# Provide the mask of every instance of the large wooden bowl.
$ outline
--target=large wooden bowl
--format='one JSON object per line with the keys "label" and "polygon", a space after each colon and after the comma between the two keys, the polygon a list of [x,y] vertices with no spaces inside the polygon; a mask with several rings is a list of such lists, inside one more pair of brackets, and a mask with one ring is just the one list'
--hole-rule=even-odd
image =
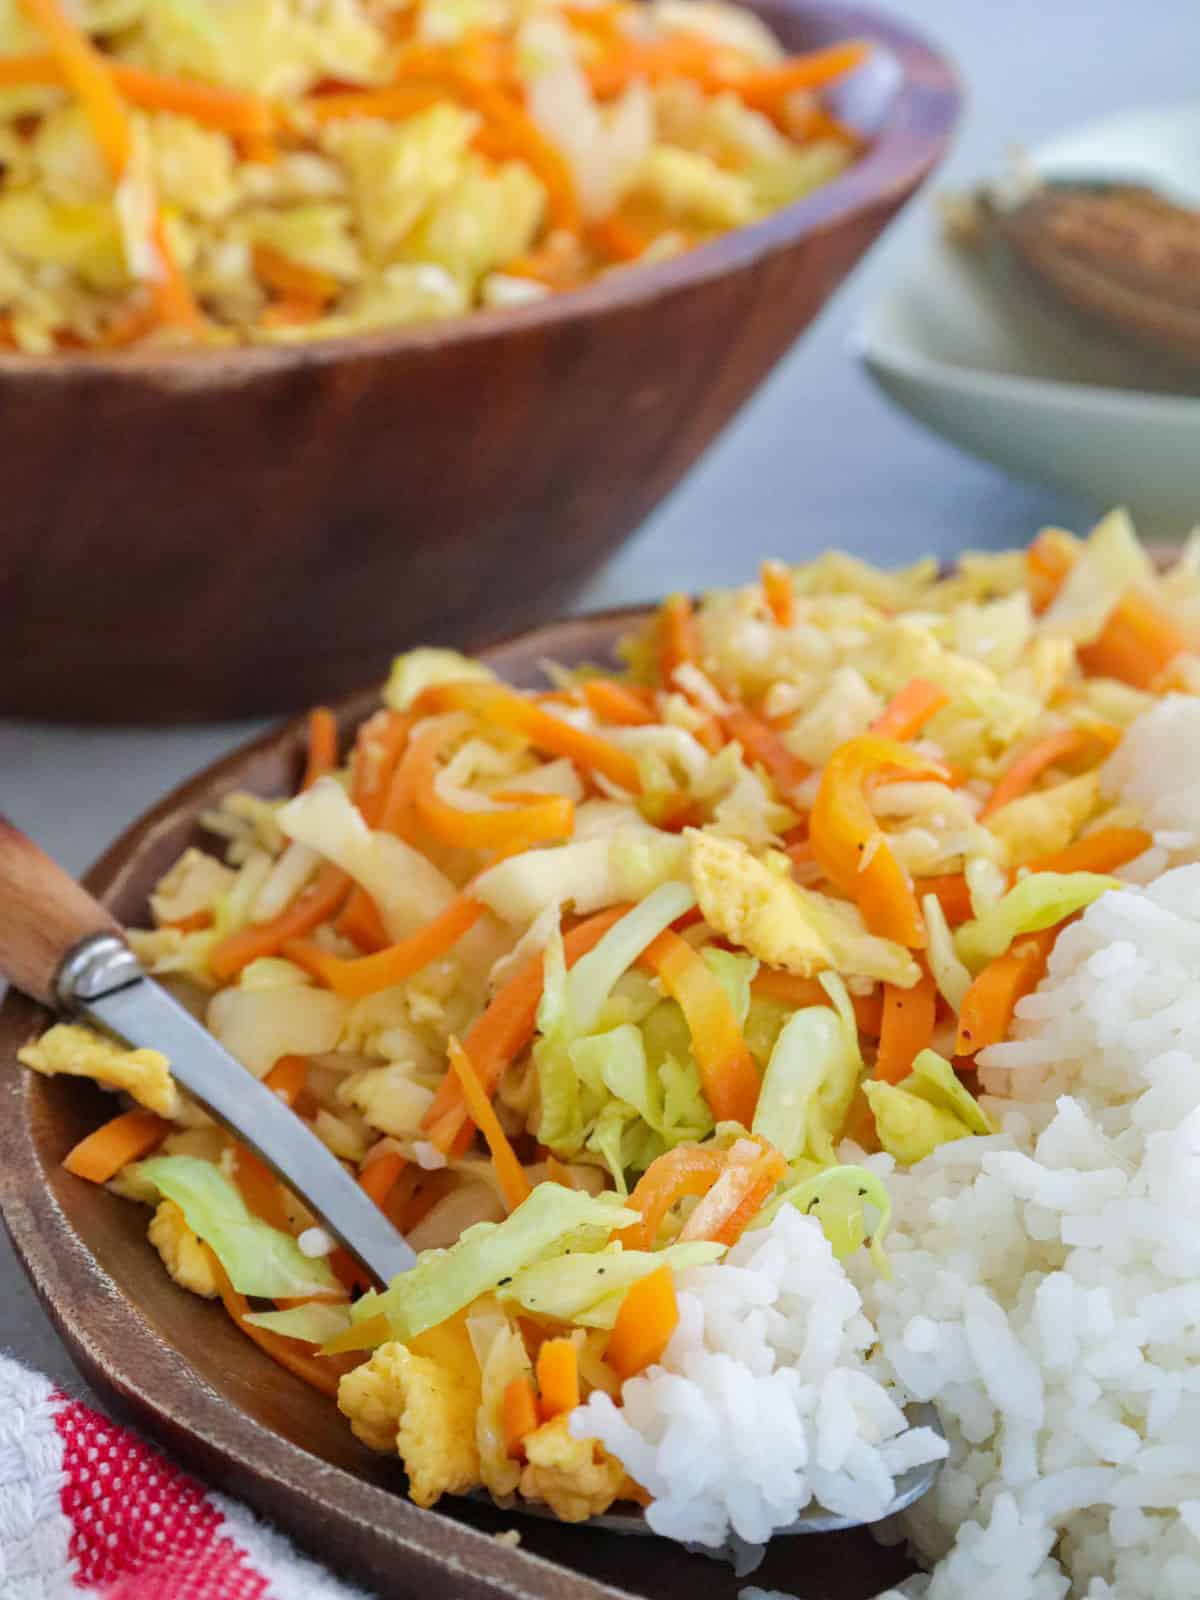
{"label": "large wooden bowl", "polygon": [[573,589],[639,525],[743,403],[945,151],[960,101],[951,68],[913,32],[869,9],[810,0],[748,0],[792,50],[863,36],[881,48],[853,83],[855,120],[875,133],[869,153],[842,177],[786,211],[668,263],[620,274],[531,307],[301,348],[104,356],[0,357],[0,714],[113,721],[168,721],[289,710],[377,678],[394,648],[430,636],[477,645],[562,610]]}
{"label": "large wooden bowl", "polygon": [[[74,1360],[93,1387],[190,1465],[279,1524],[318,1557],[359,1577],[384,1595],[459,1600],[611,1600],[618,1595],[684,1600],[701,1591],[712,1600],[735,1600],[741,1584],[730,1570],[668,1543],[555,1525],[463,1501],[444,1500],[436,1511],[422,1511],[406,1500],[400,1465],[360,1447],[330,1401],[281,1369],[239,1333],[221,1309],[174,1286],[145,1237],[147,1212],[62,1171],[62,1155],[111,1111],[111,1099],[86,1081],[40,1078],[17,1065],[16,1050],[46,1019],[36,1005],[11,992],[0,1009],[0,1209],[19,1256]],[[144,923],[153,883],[186,845],[212,842],[196,828],[195,817],[233,787],[276,795],[293,789],[302,761],[301,731],[293,724],[248,745],[178,789],[132,827],[88,874],[87,885],[126,923]],[[903,1557],[861,1532],[778,1540],[753,1582],[820,1600],[862,1600],[885,1589],[906,1569]],[[610,660],[616,637],[644,614],[629,612],[560,623],[489,652],[491,664],[519,686],[540,683],[540,661]],[[369,693],[341,707],[342,729],[347,733],[377,702]],[[521,1531],[520,1549],[501,1547],[489,1536],[511,1526]]]}

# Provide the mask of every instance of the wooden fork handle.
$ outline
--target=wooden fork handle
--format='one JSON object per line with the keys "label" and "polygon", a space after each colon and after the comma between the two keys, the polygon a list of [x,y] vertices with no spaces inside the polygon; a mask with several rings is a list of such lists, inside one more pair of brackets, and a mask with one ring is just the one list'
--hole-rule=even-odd
{"label": "wooden fork handle", "polygon": [[95,933],[120,933],[120,929],[108,912],[32,841],[0,814],[0,977],[47,1006],[56,1005],[55,978],[65,955],[81,940]]}

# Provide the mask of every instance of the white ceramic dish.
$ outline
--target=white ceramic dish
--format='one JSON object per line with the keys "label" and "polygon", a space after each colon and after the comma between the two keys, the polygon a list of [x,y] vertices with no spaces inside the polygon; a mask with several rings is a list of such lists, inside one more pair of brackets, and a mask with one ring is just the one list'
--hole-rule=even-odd
{"label": "white ceramic dish", "polygon": [[[998,248],[978,252],[946,242],[931,216],[926,247],[866,315],[854,338],[858,353],[872,377],[896,403],[951,442],[1018,475],[1094,501],[1097,510],[1126,503],[1145,532],[1176,539],[1200,521],[1200,371],[1143,353],[1060,306]],[[1034,167],[1050,177],[1115,176],[1154,184],[1175,199],[1200,206],[1200,102],[1111,117],[1029,152]]]}

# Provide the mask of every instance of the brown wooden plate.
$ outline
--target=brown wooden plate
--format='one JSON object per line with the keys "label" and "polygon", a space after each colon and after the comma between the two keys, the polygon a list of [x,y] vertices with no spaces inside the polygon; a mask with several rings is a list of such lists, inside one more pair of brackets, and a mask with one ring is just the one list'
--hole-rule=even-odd
{"label": "brown wooden plate", "polygon": [[[408,1502],[401,1465],[361,1447],[331,1402],[276,1365],[238,1332],[218,1305],[200,1301],[171,1282],[146,1237],[146,1211],[65,1172],[59,1163],[72,1145],[111,1113],[111,1098],[85,1080],[44,1079],[18,1066],[15,1051],[46,1022],[40,1008],[11,991],[0,1009],[0,1210],[19,1256],[78,1368],[99,1394],[223,1491],[247,1501],[320,1559],[388,1595],[461,1600],[611,1600],[617,1594],[681,1600],[701,1589],[713,1600],[733,1600],[745,1582],[804,1594],[805,1600],[865,1600],[909,1570],[900,1551],[878,1547],[866,1531],[776,1541],[754,1579],[737,1580],[729,1568],[658,1539],[626,1539],[602,1530],[566,1527],[458,1499],[426,1512]],[[87,875],[86,884],[125,924],[145,924],[150,889],[187,844],[212,845],[195,823],[199,813],[235,787],[271,796],[291,791],[302,767],[303,728],[295,721],[237,750],[172,793],[126,832]],[[507,680],[525,688],[542,683],[541,662],[611,662],[616,639],[648,614],[634,609],[552,624],[489,651],[485,657]],[[374,690],[345,702],[339,713],[344,736],[378,703]],[[491,1535],[514,1526],[522,1535],[519,1549],[497,1544]]]}

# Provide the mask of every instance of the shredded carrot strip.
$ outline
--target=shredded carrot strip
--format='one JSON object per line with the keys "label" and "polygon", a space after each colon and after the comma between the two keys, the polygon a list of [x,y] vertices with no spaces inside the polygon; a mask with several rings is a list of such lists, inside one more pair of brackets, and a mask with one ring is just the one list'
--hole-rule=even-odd
{"label": "shredded carrot strip", "polygon": [[654,1248],[660,1227],[669,1210],[685,1197],[702,1197],[711,1189],[725,1169],[725,1153],[715,1149],[683,1144],[656,1158],[638,1181],[628,1201],[628,1208],[640,1212],[642,1220],[625,1228],[617,1237],[626,1249],[649,1250]]}
{"label": "shredded carrot strip", "polygon": [[74,1175],[97,1184],[106,1183],[129,1162],[138,1160],[158,1145],[170,1130],[170,1124],[149,1111],[136,1109],[119,1114],[77,1143],[64,1158],[63,1166]]}
{"label": "shredded carrot strip", "polygon": [[538,1403],[532,1382],[528,1377],[519,1377],[510,1381],[504,1390],[501,1407],[503,1432],[506,1452],[509,1457],[519,1458],[523,1455],[525,1438],[539,1427]]}
{"label": "shredded carrot strip", "polygon": [[605,1353],[605,1360],[624,1381],[660,1361],[679,1320],[679,1313],[671,1267],[664,1265],[632,1285],[623,1300]]}
{"label": "shredded carrot strip", "polygon": [[317,707],[309,714],[308,725],[307,761],[300,787],[301,791],[311,788],[318,780],[334,771],[337,765],[338,747],[338,732],[336,718],[332,711],[324,707]]}
{"label": "shredded carrot strip", "polygon": [[367,825],[373,828],[379,824],[397,765],[406,747],[411,724],[408,717],[396,711],[386,710],[376,714],[361,725],[356,741],[352,764],[352,799]]}
{"label": "shredded carrot strip", "polygon": [[358,1179],[359,1185],[381,1210],[406,1164],[405,1158],[398,1151],[386,1150],[363,1168]]}
{"label": "shredded carrot strip", "polygon": [[546,192],[549,227],[577,235],[582,229],[582,213],[573,175],[563,155],[544,135],[523,108],[493,85],[473,75],[458,79],[458,85],[464,96],[484,118],[493,137],[508,156],[522,159],[541,181]]}
{"label": "shredded carrot strip", "polygon": [[598,720],[622,726],[640,726],[653,724],[655,717],[646,700],[630,687],[609,679],[597,678],[584,681],[582,688],[585,703]]}
{"label": "shredded carrot strip", "polygon": [[486,682],[469,681],[433,686],[422,693],[413,710],[418,715],[457,710],[468,711],[481,718],[517,733],[544,753],[567,757],[583,768],[596,771],[630,793],[640,794],[641,784],[636,761],[627,751],[596,735],[582,731],[505,686]]}
{"label": "shredded carrot strip", "polygon": [[319,872],[315,881],[280,915],[261,925],[250,925],[230,935],[214,948],[209,957],[210,970],[222,983],[229,982],[247,965],[258,958],[276,955],[288,941],[302,938],[339,911],[349,891],[351,881],[343,871],[327,865]]}
{"label": "shredded carrot strip", "polygon": [[[833,1005],[829,994],[815,978],[803,977],[784,971],[763,967],[753,979],[751,987],[754,995],[800,1009],[817,1005]],[[871,1038],[878,1038],[881,1030],[882,1000],[876,992],[868,995],[850,995],[860,1032]]]}
{"label": "shredded carrot strip", "polygon": [[126,110],[105,59],[57,0],[20,0],[29,19],[44,36],[62,73],[63,81],[79,99],[111,175],[118,180],[123,176],[133,153],[132,132]]}
{"label": "shredded carrot strip", "polygon": [[728,1163],[721,1185],[715,1185],[688,1220],[688,1235],[731,1246],[736,1243],[787,1171],[787,1162],[778,1150],[764,1142],[764,1147],[752,1164],[735,1167]]}
{"label": "shredded carrot strip", "polygon": [[578,1358],[574,1344],[568,1338],[553,1338],[545,1341],[538,1352],[536,1368],[540,1415],[545,1420],[570,1412],[580,1403],[580,1388]]}
{"label": "shredded carrot strip", "polygon": [[352,892],[335,924],[337,932],[354,944],[358,951],[364,956],[377,954],[388,948],[390,940],[387,930],[371,897],[362,888],[356,888]]}
{"label": "shredded carrot strip", "polygon": [[1060,850],[1023,863],[1032,872],[1084,872],[1109,873],[1131,861],[1151,847],[1154,838],[1147,832],[1136,828],[1109,827],[1095,831]]}
{"label": "shredded carrot strip", "polygon": [[1080,664],[1087,675],[1114,678],[1144,690],[1152,689],[1161,675],[1178,656],[1189,649],[1189,641],[1151,597],[1132,590],[1113,613],[1097,641],[1078,650]]}
{"label": "shredded carrot strip", "polygon": [[[505,849],[518,845],[522,848],[569,838],[573,829],[574,810],[572,802],[564,795],[544,794],[530,797],[526,803],[502,808],[489,805],[476,809],[459,808],[443,798],[437,787],[438,759],[446,738],[445,726],[435,723],[414,737],[405,756],[406,779],[411,785],[412,801],[423,825],[442,843],[470,849]],[[558,721],[536,708],[530,708],[550,722]]]}
{"label": "shredded carrot strip", "polygon": [[640,42],[631,34],[617,36],[610,47],[583,68],[596,98],[609,99],[622,93],[638,78],[654,85],[676,76],[694,79],[708,93],[735,86],[745,71],[745,56],[697,33],[677,32],[666,38],[651,42]]}
{"label": "shredded carrot strip", "polygon": [[755,71],[740,79],[734,86],[745,103],[755,109],[771,111],[792,94],[802,90],[822,88],[853,71],[863,63],[872,48],[866,42],[848,41],[820,50],[794,57],[780,65]]}
{"label": "shredded carrot strip", "polygon": [[212,910],[207,908],[173,920],[162,925],[183,933],[202,931],[211,926],[214,919]]}
{"label": "shredded carrot strip", "polygon": [[558,1184],[563,1187],[573,1189],[575,1188],[569,1169],[550,1152],[546,1157],[546,1180]]}
{"label": "shredded carrot strip", "polygon": [[272,290],[282,295],[310,301],[320,307],[336,298],[342,290],[338,280],[330,274],[310,268],[267,245],[254,245],[252,253],[254,270],[258,278]]}
{"label": "shredded carrot strip", "polygon": [[965,876],[961,873],[957,873],[916,880],[914,887],[919,900],[931,893],[935,895],[950,926],[956,926],[973,918],[974,910]]}
{"label": "shredded carrot strip", "polygon": [[871,725],[871,732],[882,737],[903,741],[913,738],[933,715],[948,703],[951,697],[942,687],[920,677],[914,677],[902,688]]}
{"label": "shredded carrot strip", "polygon": [[266,1087],[285,1101],[290,1107],[294,1107],[306,1090],[308,1075],[308,1062],[305,1056],[290,1054],[279,1058],[263,1080]]}
{"label": "shredded carrot strip", "polygon": [[607,217],[594,222],[589,226],[587,236],[589,243],[611,262],[632,262],[640,258],[651,241],[626,218],[615,212]]}
{"label": "shredded carrot strip", "polygon": [[[1112,612],[1098,639],[1078,650],[1078,660],[1086,675],[1114,678],[1149,691],[1173,660],[1190,648],[1190,642],[1151,596],[1132,589]],[[1053,600],[1077,558],[1055,530],[1049,530],[1038,537],[1029,548],[1026,559],[1028,584],[1035,612],[1045,610]]]}
{"label": "shredded carrot strip", "polygon": [[240,1330],[278,1363],[311,1386],[335,1399],[341,1377],[357,1363],[357,1358],[351,1359],[309,1354],[299,1342],[247,1323],[249,1304],[245,1297],[234,1289],[215,1254],[205,1246],[221,1298],[228,1314]]}
{"label": "shredded carrot strip", "polygon": [[795,594],[789,570],[780,562],[766,559],[760,569],[761,582],[767,604],[776,623],[785,628],[792,626],[795,615]]}
{"label": "shredded carrot strip", "polygon": [[671,687],[675,671],[684,663],[696,664],[699,660],[699,641],[691,601],[685,594],[674,594],[664,601],[660,611],[660,639],[659,672],[663,687]]}
{"label": "shredded carrot strip", "polygon": [[475,924],[484,909],[480,903],[464,891],[455,897],[442,912],[414,934],[375,954],[349,959],[337,957],[306,940],[287,940],[281,948],[285,956],[335,992],[347,998],[361,998],[398,984],[443,955]]}
{"label": "shredded carrot strip", "polygon": [[717,1121],[735,1121],[750,1128],[760,1088],[758,1071],[744,1039],[727,992],[699,953],[677,933],[668,928],[643,952],[640,961],[658,976],[666,990],[682,1009],[691,1037],[704,1095]]}
{"label": "shredded carrot strip", "polygon": [[252,1150],[239,1141],[230,1139],[234,1180],[249,1210],[271,1226],[284,1231],[288,1231],[288,1216],[280,1183],[275,1174]]}
{"label": "shredded carrot strip", "polygon": [[[497,991],[485,1011],[476,1019],[461,1042],[486,1093],[493,1095],[506,1068],[532,1040],[536,1025],[536,1015],[543,988],[543,957],[539,954],[529,961]],[[422,1123],[436,1147],[446,1153],[461,1154],[470,1144],[473,1131],[461,1083],[453,1073],[446,1074]],[[593,947],[608,929],[630,909],[620,905],[598,913],[564,935],[564,955],[568,967]]]}
{"label": "shredded carrot strip", "polygon": [[1077,726],[1059,730],[1036,740],[1016,756],[1006,769],[979,814],[981,821],[1029,791],[1044,771],[1057,764],[1077,758],[1094,750],[1107,754],[1120,740],[1120,730],[1100,725],[1089,727]]}
{"label": "shredded carrot strip", "polygon": [[1061,929],[1060,925],[1016,940],[1011,949],[988,964],[975,978],[965,996],[960,1010],[955,1050],[958,1055],[967,1056],[1004,1039],[1018,1001],[1037,985],[1045,971],[1051,949]]}
{"label": "shredded carrot strip", "polygon": [[160,211],[152,224],[150,237],[158,258],[161,274],[153,284],[154,300],[160,321],[166,325],[196,331],[203,327],[203,318],[180,267],[167,233],[163,216]]}
{"label": "shredded carrot strip", "polygon": [[512,1213],[532,1192],[528,1178],[505,1133],[486,1090],[481,1083],[470,1060],[457,1039],[452,1036],[448,1042],[449,1062],[461,1086],[468,1112],[487,1143],[507,1210]]}
{"label": "shredded carrot strip", "polygon": [[[408,743],[410,719],[401,713],[384,709],[366,720],[359,729],[351,762],[351,793],[353,801],[367,825],[373,829],[381,826],[396,769]],[[364,954],[374,954],[386,948],[391,941],[374,902],[363,888],[355,886],[336,925],[338,932],[351,941]]]}
{"label": "shredded carrot strip", "polygon": [[404,120],[444,101],[452,91],[449,85],[405,83],[384,88],[313,96],[307,103],[307,110],[318,126],[350,118],[376,118],[384,120]]}
{"label": "shredded carrot strip", "polygon": [[[215,85],[153,73],[120,61],[104,58],[106,67],[119,93],[131,104],[145,110],[164,110],[184,116],[206,127],[234,135],[269,135],[276,121],[271,104],[255,95]],[[0,86],[70,84],[61,61],[49,54],[6,57],[0,60]]]}
{"label": "shredded carrot strip", "polygon": [[937,992],[935,982],[928,971],[924,971],[916,986],[904,989],[892,984],[884,984],[882,1024],[875,1073],[878,1079],[895,1084],[907,1077],[917,1054],[931,1045],[936,1020]]}
{"label": "shredded carrot strip", "polygon": [[805,762],[791,752],[778,734],[763,720],[741,705],[731,705],[729,710],[721,715],[720,721],[728,738],[739,743],[748,761],[765,768],[781,797],[789,804],[797,804],[796,792],[812,771]]}

